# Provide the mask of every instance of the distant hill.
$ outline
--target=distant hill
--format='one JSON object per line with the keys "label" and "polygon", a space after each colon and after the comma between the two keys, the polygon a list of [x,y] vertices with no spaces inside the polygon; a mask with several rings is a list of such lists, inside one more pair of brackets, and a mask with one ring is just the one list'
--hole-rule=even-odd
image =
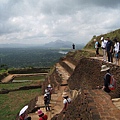
{"label": "distant hill", "polygon": [[[68,41],[56,40],[57,41],[47,43],[41,47],[50,48],[54,48],[59,49],[57,48],[61,49],[59,48],[65,48],[72,49],[73,42]],[[84,46],[84,44],[75,44],[77,50],[78,49],[82,49]]]}
{"label": "distant hill", "polygon": [[[45,48],[49,49],[53,48],[51,49],[58,49],[63,48],[68,49],[72,49],[72,47],[73,43],[69,41],[55,40],[57,41],[47,43],[45,44],[40,45],[42,44],[20,44],[16,43],[4,44],[0,44],[0,48],[33,48],[33,47],[37,48],[38,47],[42,49],[47,49]],[[84,44],[75,44],[77,50],[78,49],[82,49],[84,46]]]}
{"label": "distant hill", "polygon": [[88,49],[93,48],[94,48],[94,41],[95,37],[99,42],[101,42],[100,39],[102,37],[106,38],[109,37],[110,37],[111,40],[114,40],[112,39],[117,38],[117,39],[120,43],[120,29],[117,29],[117,30],[109,32],[109,33],[102,34],[98,36],[93,36],[93,38],[88,42],[84,48],[86,49],[90,48]]}

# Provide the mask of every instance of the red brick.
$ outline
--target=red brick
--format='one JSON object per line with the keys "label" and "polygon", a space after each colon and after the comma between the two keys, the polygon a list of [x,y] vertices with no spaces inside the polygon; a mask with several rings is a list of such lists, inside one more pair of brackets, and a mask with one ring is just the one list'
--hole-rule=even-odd
{"label": "red brick", "polygon": [[107,120],[116,120],[116,118],[112,117],[106,117]]}
{"label": "red brick", "polygon": [[106,112],[102,112],[101,111],[100,116],[105,117],[106,117],[110,116],[107,110]]}

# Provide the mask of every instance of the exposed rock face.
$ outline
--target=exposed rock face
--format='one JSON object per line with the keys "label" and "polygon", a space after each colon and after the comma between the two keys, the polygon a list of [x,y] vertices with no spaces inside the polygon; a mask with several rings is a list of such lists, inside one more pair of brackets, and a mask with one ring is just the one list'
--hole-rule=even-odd
{"label": "exposed rock face", "polygon": [[[77,90],[81,89],[81,94],[79,94],[76,98],[69,106],[65,114],[61,113],[57,115],[56,115],[51,119],[54,120],[95,120],[93,119],[99,120],[104,119],[106,118],[107,120],[115,118],[118,120],[120,119],[120,115],[119,117],[120,112],[113,104],[111,100],[111,98],[115,98],[120,97],[120,67],[113,64],[109,64],[96,59],[88,58],[81,58],[81,59],[78,63],[74,71],[68,80],[68,85],[70,90]],[[101,67],[104,63],[105,64],[111,68],[110,72],[114,75],[114,77],[117,81],[117,86],[116,90],[108,94],[103,91],[102,90],[97,88],[97,86],[103,86],[103,77],[105,73],[106,72],[100,72],[101,68]],[[106,110],[106,108],[109,109],[110,114],[113,113],[111,117],[111,115],[105,116],[103,114]],[[111,110],[115,109],[114,110],[114,111]],[[100,107],[101,105],[101,109]],[[65,68],[65,65],[64,66]]]}
{"label": "exposed rock face", "polygon": [[70,78],[69,77],[68,82],[70,89],[75,89],[79,90],[80,88],[85,89],[96,89],[97,86],[103,86],[103,77],[105,73],[106,72],[100,72],[102,64],[107,64],[108,67],[109,65],[111,69],[110,71],[114,76],[117,81],[117,87],[115,91],[110,93],[110,94],[112,98],[119,97],[120,97],[120,83],[119,85],[120,81],[120,67],[112,64],[108,64],[103,62],[99,60],[95,60],[90,58],[84,58],[80,60],[79,64],[78,64]]}

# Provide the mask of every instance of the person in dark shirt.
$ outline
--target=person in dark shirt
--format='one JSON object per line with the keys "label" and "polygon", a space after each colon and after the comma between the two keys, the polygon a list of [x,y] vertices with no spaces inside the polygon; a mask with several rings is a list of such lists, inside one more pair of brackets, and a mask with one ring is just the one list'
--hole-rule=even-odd
{"label": "person in dark shirt", "polygon": [[107,41],[108,41],[106,45],[106,50],[108,58],[108,62],[110,63],[113,62],[113,51],[114,45],[112,41],[111,41],[109,37],[107,37]]}
{"label": "person in dark shirt", "polygon": [[50,111],[49,100],[49,99],[47,95],[48,94],[44,94],[44,102],[46,110],[46,111]]}
{"label": "person in dark shirt", "polygon": [[110,67],[105,66],[107,65],[102,65],[101,68],[101,72],[104,72],[105,70],[106,74],[104,76],[104,85],[102,89],[106,92],[109,93],[111,91],[108,86],[109,86],[110,82],[111,75],[110,72]]}
{"label": "person in dark shirt", "polygon": [[74,49],[75,49],[75,45],[74,42],[72,46],[73,48]]}

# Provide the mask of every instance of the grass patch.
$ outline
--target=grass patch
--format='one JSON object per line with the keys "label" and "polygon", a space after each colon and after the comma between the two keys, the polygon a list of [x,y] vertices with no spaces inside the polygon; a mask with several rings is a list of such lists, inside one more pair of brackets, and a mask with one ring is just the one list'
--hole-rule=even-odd
{"label": "grass patch", "polygon": [[14,89],[25,86],[28,86],[32,84],[32,82],[26,82],[22,83],[10,83],[0,84],[0,89],[9,89],[7,90],[11,89]]}
{"label": "grass patch", "polygon": [[[37,88],[39,89],[22,90],[20,91],[10,92],[7,94],[0,94],[0,120],[15,120],[16,115],[17,115],[23,106],[29,103],[29,101],[39,95],[41,95],[41,88]],[[14,79],[16,80],[32,80],[32,81],[20,83],[10,83],[0,84],[0,89],[8,89],[8,90],[12,89],[16,89],[20,87],[32,85],[37,84],[37,85],[46,78],[44,77],[46,76],[24,76],[20,77]]]}
{"label": "grass patch", "polygon": [[40,80],[43,79],[41,80],[45,79],[45,76],[23,76],[19,77],[16,77],[15,80]]}
{"label": "grass patch", "polygon": [[32,99],[36,97],[36,96],[41,94],[41,89],[33,89],[31,90],[27,90],[23,91],[25,90],[21,91],[11,92],[8,94],[1,94],[0,97],[0,120],[15,120],[15,118],[17,114],[25,104],[29,104],[27,103]]}

